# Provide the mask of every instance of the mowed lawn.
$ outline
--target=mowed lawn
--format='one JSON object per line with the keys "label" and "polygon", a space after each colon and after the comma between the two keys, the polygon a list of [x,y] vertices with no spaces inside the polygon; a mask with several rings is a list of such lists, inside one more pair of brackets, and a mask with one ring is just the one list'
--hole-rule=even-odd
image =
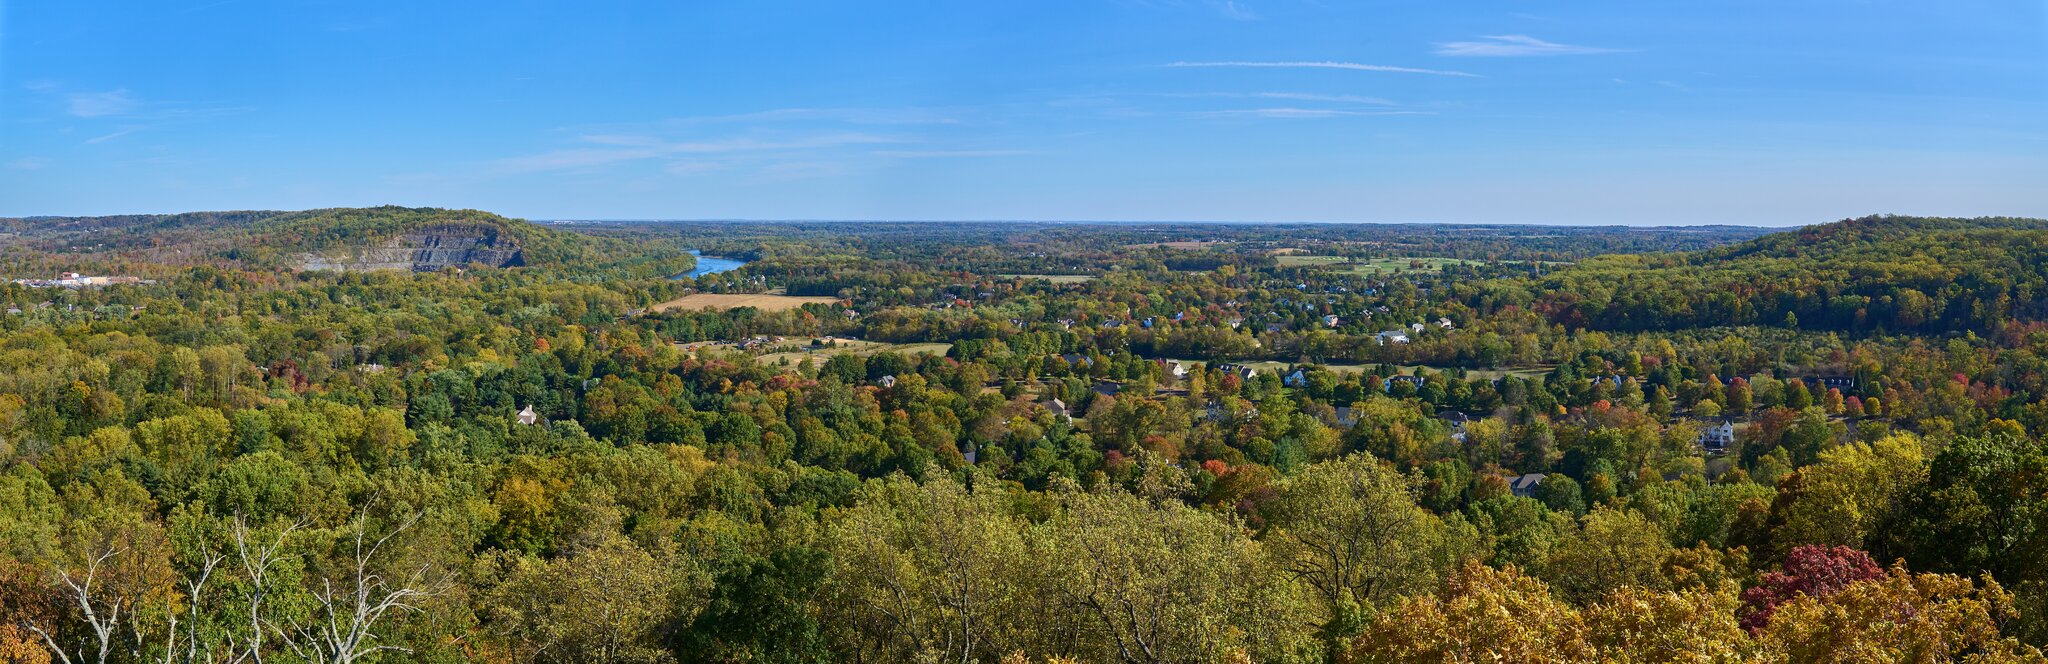
{"label": "mowed lawn", "polygon": [[1280,267],[1300,267],[1333,265],[1348,262],[1347,258],[1339,256],[1329,256],[1289,254],[1276,256],[1276,264]]}
{"label": "mowed lawn", "polygon": [[1432,257],[1424,257],[1408,258],[1399,257],[1395,258],[1373,259],[1352,263],[1351,270],[1360,273],[1408,271],[1434,272],[1441,271],[1445,266],[1475,264],[1479,262],[1463,259]]}
{"label": "mowed lawn", "polygon": [[797,296],[766,294],[724,294],[696,293],[648,307],[650,312],[663,312],[675,310],[696,311],[705,309],[722,310],[751,307],[766,311],[780,311],[798,308],[806,304],[832,304],[838,302],[838,298],[823,296]]}

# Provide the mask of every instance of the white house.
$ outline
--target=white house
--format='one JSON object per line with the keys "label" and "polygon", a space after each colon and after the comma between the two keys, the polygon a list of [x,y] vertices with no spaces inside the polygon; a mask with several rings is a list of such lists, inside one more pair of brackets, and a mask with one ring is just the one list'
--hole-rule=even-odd
{"label": "white house", "polygon": [[1734,443],[1734,425],[1728,421],[1724,421],[1703,431],[1699,441],[1702,448],[1709,451],[1724,451]]}

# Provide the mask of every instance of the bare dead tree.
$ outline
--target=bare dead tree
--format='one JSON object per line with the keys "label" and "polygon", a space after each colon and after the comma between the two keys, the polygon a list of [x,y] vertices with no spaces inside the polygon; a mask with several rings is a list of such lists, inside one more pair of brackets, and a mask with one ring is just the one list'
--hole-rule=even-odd
{"label": "bare dead tree", "polygon": [[81,664],[85,662],[104,663],[112,651],[118,628],[125,613],[130,610],[126,598],[116,594],[110,597],[96,596],[95,587],[99,581],[99,574],[107,562],[124,553],[126,549],[106,545],[97,554],[89,553],[87,565],[82,579],[74,577],[69,570],[60,569],[57,574],[61,587],[59,591],[67,601],[77,606],[96,643],[81,643],[75,657],[58,643],[52,630],[54,626],[39,625],[33,620],[27,622],[26,627],[42,638],[48,648],[65,664]]}
{"label": "bare dead tree", "polygon": [[262,617],[262,608],[272,589],[272,568],[283,558],[284,546],[289,535],[304,526],[304,521],[296,521],[281,530],[267,542],[256,542],[245,520],[238,515],[234,521],[232,533],[238,559],[249,584],[249,589],[244,597],[250,622],[248,640],[243,647],[236,648],[231,635],[229,646],[231,653],[228,662],[252,661],[260,664],[263,660],[264,635],[267,628],[266,622]]}
{"label": "bare dead tree", "polygon": [[[211,645],[202,645],[199,630],[205,589],[222,562],[226,561],[226,555],[214,551],[209,547],[203,547],[200,553],[199,567],[197,577],[186,577],[180,581],[185,587],[187,603],[187,615],[183,662],[214,661]],[[170,598],[165,598],[167,621],[163,652],[158,661],[167,664],[178,661],[179,618],[172,608]],[[145,640],[138,621],[131,620],[130,624],[138,651],[138,661],[140,646]],[[203,660],[200,651],[203,646],[206,650]]]}
{"label": "bare dead tree", "polygon": [[379,643],[378,624],[393,613],[424,613],[418,602],[445,592],[451,582],[444,576],[437,578],[424,563],[407,572],[403,579],[391,579],[378,572],[373,564],[386,545],[419,522],[420,514],[415,514],[390,532],[373,541],[368,538],[367,512],[359,512],[353,524],[353,554],[349,561],[348,579],[323,578],[320,589],[312,595],[316,605],[312,618],[305,623],[274,627],[274,633],[300,658],[322,664],[350,664],[366,656],[383,651],[411,652],[407,647]]}

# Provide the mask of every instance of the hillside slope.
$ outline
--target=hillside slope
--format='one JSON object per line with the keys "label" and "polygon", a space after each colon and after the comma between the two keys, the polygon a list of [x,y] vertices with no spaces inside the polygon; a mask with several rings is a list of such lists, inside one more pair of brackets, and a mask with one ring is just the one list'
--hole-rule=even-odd
{"label": "hillside slope", "polygon": [[1809,227],[1709,250],[1672,254],[1606,256],[1555,273],[1532,285],[1544,291],[1537,305],[1560,324],[1591,329],[1642,330],[1756,324],[1848,331],[1995,332],[2015,320],[2048,320],[2048,220],[2012,218],[1961,219],[1875,216]]}
{"label": "hillside slope", "polygon": [[100,217],[44,217],[0,220],[0,231],[12,236],[10,244],[57,266],[174,266],[197,264],[230,264],[263,269],[368,270],[432,271],[456,266],[591,268],[641,262],[659,264],[660,270],[680,271],[689,268],[692,259],[679,247],[639,243],[575,233],[481,211],[385,206],[370,208],[340,208],[299,211],[246,211]]}

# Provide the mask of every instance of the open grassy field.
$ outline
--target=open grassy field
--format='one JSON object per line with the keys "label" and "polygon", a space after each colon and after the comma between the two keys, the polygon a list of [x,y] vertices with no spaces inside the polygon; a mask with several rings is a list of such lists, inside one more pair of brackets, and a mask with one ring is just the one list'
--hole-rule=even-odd
{"label": "open grassy field", "polygon": [[791,365],[801,362],[806,356],[814,358],[814,362],[821,362],[834,355],[842,353],[869,356],[886,351],[892,351],[908,355],[927,353],[943,356],[951,349],[951,343],[917,343],[899,344],[841,339],[836,346],[806,348],[800,351],[764,354],[758,357],[758,361],[777,366],[786,358]]}
{"label": "open grassy field", "polygon": [[648,309],[652,312],[661,312],[675,310],[695,311],[705,309],[726,310],[744,307],[752,307],[766,311],[779,311],[798,308],[806,304],[829,304],[837,302],[838,298],[823,296],[797,296],[762,294],[721,294],[697,293],[654,305]]}
{"label": "open grassy field", "polygon": [[1348,262],[1348,258],[1337,256],[1329,256],[1290,254],[1276,257],[1276,262],[1279,267],[1331,266]]}
{"label": "open grassy field", "polygon": [[1007,279],[1041,279],[1056,284],[1084,283],[1096,279],[1095,275],[1056,275],[1034,274],[1007,274],[1005,275],[994,275],[1000,278]]}
{"label": "open grassy field", "polygon": [[1394,257],[1353,262],[1350,266],[1352,272],[1363,273],[1407,271],[1436,272],[1450,265],[1476,264],[1478,261],[1435,257]]}
{"label": "open grassy field", "polygon": [[[1189,368],[1199,364],[1208,364],[1213,365],[1229,363],[1250,367],[1261,373],[1283,372],[1290,367],[1290,363],[1274,361],[1254,361],[1234,362],[1187,360],[1171,360]],[[1362,371],[1363,367],[1331,366],[1332,371]]]}
{"label": "open grassy field", "polygon": [[[1507,376],[1513,376],[1526,379],[1531,378],[1540,378],[1549,372],[1550,368],[1534,368],[1530,369],[1472,369],[1467,371],[1467,379],[1492,379]],[[1414,374],[1418,369],[1427,368],[1436,371],[1442,371],[1446,369],[1438,367],[1424,367],[1416,365],[1404,365],[1399,368],[1403,374]]]}

